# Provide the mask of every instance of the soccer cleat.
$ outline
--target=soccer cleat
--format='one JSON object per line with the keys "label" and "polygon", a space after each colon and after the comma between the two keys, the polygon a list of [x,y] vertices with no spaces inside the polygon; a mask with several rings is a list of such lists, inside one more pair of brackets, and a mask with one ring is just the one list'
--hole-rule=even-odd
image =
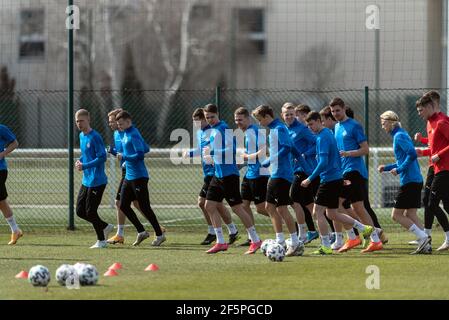
{"label": "soccer cleat", "polygon": [[352,240],[348,239],[343,246],[337,251],[340,253],[346,252],[355,247],[360,245],[362,242],[358,236],[357,238]]}
{"label": "soccer cleat", "polygon": [[322,245],[316,251],[312,252],[312,255],[331,255],[333,254],[333,250],[329,247],[326,247]]}
{"label": "soccer cleat", "polygon": [[378,251],[383,249],[382,242],[380,241],[378,242],[370,242],[370,243],[366,249],[361,250],[361,253],[364,253]]}
{"label": "soccer cleat", "polygon": [[308,231],[307,233],[307,237],[305,242],[303,243],[306,244],[307,244],[314,240],[319,238],[319,233],[316,231]]}
{"label": "soccer cleat", "polygon": [[251,241],[252,240],[248,239],[247,240],[239,245],[240,247],[244,247],[251,246]]}
{"label": "soccer cleat", "polygon": [[228,244],[230,245],[232,244],[239,239],[240,239],[240,236],[238,231],[234,234],[229,234],[229,240]]}
{"label": "soccer cleat", "polygon": [[15,245],[17,243],[18,239],[22,237],[23,235],[22,229],[21,231],[20,228],[17,232],[13,232],[11,235],[11,239],[9,243],[8,241],[8,245]]}
{"label": "soccer cleat", "polygon": [[107,241],[103,240],[102,241],[98,240],[95,244],[90,247],[90,249],[97,249],[106,248],[107,246]]}
{"label": "soccer cleat", "polygon": [[124,242],[124,237],[116,234],[117,235],[115,235],[107,240],[107,243],[112,244],[123,244]]}
{"label": "soccer cleat", "polygon": [[209,245],[213,242],[216,241],[216,235],[214,234],[210,234],[208,233],[206,237],[201,243],[201,245]]}
{"label": "soccer cleat", "polygon": [[262,240],[258,240],[260,241],[253,243],[252,241],[251,243],[248,251],[247,251],[243,254],[253,254],[260,248],[262,244]]}
{"label": "soccer cleat", "polygon": [[411,245],[416,245],[417,246],[418,244],[418,240],[411,240],[413,241],[409,241],[408,244]]}
{"label": "soccer cleat", "polygon": [[165,234],[160,235],[162,236],[156,236],[156,238],[152,241],[151,245],[154,246],[160,246],[164,241],[165,243],[166,239]]}
{"label": "soccer cleat", "polygon": [[107,227],[105,227],[103,231],[104,233],[104,238],[107,239],[108,239],[110,232],[112,232],[113,228],[114,230],[114,225],[110,224],[108,224]]}
{"label": "soccer cleat", "polygon": [[333,250],[337,250],[336,251],[342,248],[343,246],[343,244],[337,241],[334,241],[331,245],[331,249]]}
{"label": "soccer cleat", "polygon": [[426,245],[423,250],[420,254],[432,254],[432,248],[430,243]]}
{"label": "soccer cleat", "polygon": [[375,230],[374,227],[367,225],[366,224],[364,231],[362,233],[363,238],[368,238],[373,232]]}
{"label": "soccer cleat", "polygon": [[444,241],[442,245],[437,249],[435,250],[438,251],[444,251],[449,249],[449,243],[445,241]]}
{"label": "soccer cleat", "polygon": [[228,249],[228,245],[227,243],[221,244],[220,243],[216,243],[213,247],[206,251],[206,253],[211,254],[213,254],[222,251],[226,251]]}
{"label": "soccer cleat", "polygon": [[383,244],[387,244],[389,240],[385,233],[382,229],[380,229],[378,234],[380,239],[382,243]]}
{"label": "soccer cleat", "polygon": [[143,231],[143,232],[137,234],[137,236],[136,241],[131,245],[135,246],[138,246],[141,242],[150,237],[150,235],[147,231]]}
{"label": "soccer cleat", "polygon": [[294,246],[292,246],[288,247],[286,254],[286,256],[302,256],[304,252],[304,244],[301,242],[299,242],[298,245]]}
{"label": "soccer cleat", "polygon": [[418,248],[413,252],[410,254],[420,254],[424,253],[425,249],[431,242],[431,237],[429,236],[426,237],[418,240]]}

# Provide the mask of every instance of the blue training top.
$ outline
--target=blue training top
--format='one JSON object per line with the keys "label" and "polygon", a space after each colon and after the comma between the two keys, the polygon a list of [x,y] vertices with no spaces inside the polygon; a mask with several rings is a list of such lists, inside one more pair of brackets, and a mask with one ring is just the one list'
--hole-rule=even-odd
{"label": "blue training top", "polygon": [[317,135],[316,147],[316,151],[318,163],[317,166],[313,172],[309,177],[309,180],[314,180],[319,174],[322,183],[326,183],[337,180],[342,179],[341,159],[335,138],[331,130],[327,128],[323,128]]}
{"label": "blue training top", "polygon": [[393,137],[393,146],[395,157],[397,161],[396,163],[385,166],[384,171],[390,171],[395,168],[400,176],[400,186],[404,185],[408,183],[414,182],[418,183],[423,182],[423,180],[417,158],[417,154],[415,148],[411,139],[407,132],[403,128],[397,127],[390,133]]}
{"label": "blue training top", "polygon": [[126,174],[125,179],[129,181],[134,180],[141,178],[149,178],[148,172],[144,162],[145,146],[146,144],[141,135],[138,129],[133,126],[125,130],[124,130],[122,138],[121,143],[123,150],[122,158],[123,158],[125,162]]}
{"label": "blue training top", "polygon": [[[253,154],[257,152],[266,145],[265,136],[258,126],[251,124],[245,131],[245,150],[247,154]],[[248,159],[247,170],[245,176],[249,180],[258,178],[262,176],[269,176],[270,174],[268,170],[262,167],[260,161],[259,156],[255,159]],[[262,139],[261,141],[258,139]]]}
{"label": "blue training top", "polygon": [[229,130],[227,135],[225,130],[229,129],[228,125],[223,121],[221,121],[215,125],[211,127],[210,141],[211,153],[210,153],[213,157],[215,172],[215,176],[218,178],[223,178],[227,176],[235,175],[239,176],[239,172],[236,163],[236,142],[233,135],[232,130]]}
{"label": "blue training top", "polygon": [[[123,148],[121,142],[121,138],[122,140],[124,132],[115,129],[114,133],[114,137],[113,141],[114,145],[111,147],[109,151],[113,156],[117,156],[118,153],[123,153]],[[145,144],[144,153],[148,153],[150,150],[149,145]],[[120,166],[124,169],[124,164],[125,162],[122,157],[120,162]]]}
{"label": "blue training top", "polygon": [[267,126],[270,128],[269,141],[269,149],[270,157],[261,164],[265,167],[271,165],[271,178],[281,178],[291,182],[293,181],[292,156],[292,142],[287,127],[279,119],[275,119]]}
{"label": "blue training top", "polygon": [[317,164],[316,159],[316,136],[311,132],[309,128],[295,119],[293,123],[289,127],[288,125],[289,134],[293,144],[293,148],[294,162],[293,164],[295,173],[299,172],[303,172],[308,175],[312,173]]}
{"label": "blue training top", "polygon": [[[346,121],[340,122],[335,125],[335,138],[337,142],[338,150],[343,151],[359,150],[360,144],[367,140],[362,127],[357,121],[349,117]],[[368,177],[368,172],[364,160],[362,156],[358,157],[341,157],[342,165],[343,175],[349,172],[354,171],[358,171],[366,180]]]}
{"label": "blue training top", "polygon": [[204,177],[211,176],[213,176],[215,170],[213,165],[211,164],[207,164],[203,159],[203,150],[206,146],[210,144],[210,140],[208,138],[208,134],[207,129],[208,131],[211,127],[208,125],[202,129],[198,129],[196,133],[197,142],[198,144],[196,149],[191,149],[189,152],[189,156],[192,157],[196,156],[200,156],[202,160],[202,168]]}
{"label": "blue training top", "polygon": [[98,133],[98,132],[92,129],[87,135],[80,131],[79,137],[80,141],[81,156],[80,160],[82,164],[83,175],[82,184],[86,187],[95,187],[107,184],[107,177],[104,170],[104,164],[106,160],[106,152],[102,137]]}
{"label": "blue training top", "polygon": [[[16,140],[16,137],[8,127],[4,125],[0,125],[0,152],[3,152],[9,144]],[[7,170],[7,163],[4,157],[0,160],[0,170]]]}

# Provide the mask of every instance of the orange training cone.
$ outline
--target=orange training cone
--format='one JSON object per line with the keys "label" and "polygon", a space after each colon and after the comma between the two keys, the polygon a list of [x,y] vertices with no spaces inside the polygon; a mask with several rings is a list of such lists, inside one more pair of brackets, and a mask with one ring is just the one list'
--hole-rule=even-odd
{"label": "orange training cone", "polygon": [[104,272],[104,276],[118,276],[118,273],[113,269],[108,269],[108,270],[105,274]]}
{"label": "orange training cone", "polygon": [[27,279],[28,277],[28,272],[24,271],[22,271],[18,273],[15,277],[15,278],[20,279]]}
{"label": "orange training cone", "polygon": [[118,270],[122,269],[122,265],[120,263],[116,262],[112,264],[108,269]]}
{"label": "orange training cone", "polygon": [[158,271],[159,269],[159,267],[155,264],[151,264],[144,270],[147,271]]}

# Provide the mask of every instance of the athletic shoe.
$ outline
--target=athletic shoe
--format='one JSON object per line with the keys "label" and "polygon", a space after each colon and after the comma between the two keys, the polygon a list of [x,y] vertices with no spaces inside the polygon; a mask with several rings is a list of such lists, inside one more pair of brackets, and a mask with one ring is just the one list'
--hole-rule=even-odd
{"label": "athletic shoe", "polygon": [[336,240],[336,233],[334,232],[333,231],[330,235],[330,243],[333,244]]}
{"label": "athletic shoe", "polygon": [[240,239],[240,236],[238,231],[234,234],[229,234],[229,240],[228,244],[230,245],[232,244],[239,239]]}
{"label": "athletic shoe", "polygon": [[106,248],[107,246],[107,241],[105,240],[101,240],[103,241],[98,240],[95,244],[90,247],[90,249],[99,249]]}
{"label": "athletic shoe", "polygon": [[365,229],[362,233],[362,236],[365,238],[369,237],[375,229],[374,228],[374,227],[367,225],[366,224]]}
{"label": "athletic shoe", "polygon": [[382,243],[383,244],[387,244],[389,240],[385,233],[382,229],[380,229],[378,234],[380,239]]}
{"label": "athletic shoe", "polygon": [[312,252],[312,255],[331,255],[333,254],[333,250],[329,247],[326,247],[322,245],[316,251]]}
{"label": "athletic shoe", "polygon": [[206,237],[201,243],[201,245],[209,245],[213,242],[216,241],[216,235],[214,234],[210,234],[208,233]]}
{"label": "athletic shoe", "polygon": [[378,242],[370,242],[370,243],[366,249],[361,250],[361,253],[364,253],[378,251],[383,249],[382,242],[380,241]]}
{"label": "athletic shoe", "polygon": [[154,240],[152,241],[151,246],[160,246],[163,242],[167,241],[166,240],[165,234],[160,235],[162,236],[156,236]]}
{"label": "athletic shoe", "polygon": [[211,254],[213,254],[222,251],[226,251],[228,248],[228,244],[226,243],[222,244],[216,243],[213,247],[206,251],[206,253]]}
{"label": "athletic shoe", "polygon": [[251,243],[248,251],[245,252],[245,254],[253,254],[261,247],[262,241],[263,240],[258,240],[260,241],[253,243],[252,241]]}
{"label": "athletic shoe", "polygon": [[104,238],[107,239],[108,239],[110,232],[112,232],[114,228],[114,225],[110,224],[108,224],[107,227],[105,227],[103,231],[104,233]]}
{"label": "athletic shoe", "polygon": [[145,231],[142,232],[137,234],[137,236],[136,241],[131,245],[135,246],[138,246],[141,242],[150,237],[150,236],[149,232]]}
{"label": "athletic shoe", "polygon": [[449,249],[449,243],[445,241],[444,241],[442,245],[437,249],[435,250],[438,251],[444,251]]}
{"label": "athletic shoe", "polygon": [[355,247],[360,245],[362,242],[358,236],[357,238],[352,240],[348,239],[343,246],[337,251],[340,253],[346,252]]}
{"label": "athletic shoe", "polygon": [[17,243],[18,239],[22,237],[23,235],[22,229],[21,231],[20,228],[17,232],[13,232],[11,235],[11,239],[9,243],[8,241],[8,245],[15,245]]}
{"label": "athletic shoe", "polygon": [[429,236],[425,237],[427,238],[419,239],[418,242],[418,248],[413,252],[410,254],[422,254],[427,245],[431,243],[431,237]]}
{"label": "athletic shoe", "polygon": [[333,250],[337,250],[337,251],[343,247],[343,244],[338,242],[339,241],[334,241],[331,245],[331,249]]}
{"label": "athletic shoe", "polygon": [[251,246],[251,241],[252,240],[248,239],[247,240],[239,245],[240,247],[244,247]]}
{"label": "athletic shoe", "polygon": [[319,233],[316,231],[308,231],[307,233],[307,237],[305,242],[303,243],[306,244],[307,244],[314,240],[319,238]]}
{"label": "athletic shoe", "polygon": [[418,240],[411,240],[413,241],[409,241],[408,244],[411,245],[416,245],[417,247],[418,243],[419,245]]}
{"label": "athletic shoe", "polygon": [[427,244],[421,253],[422,254],[432,254],[432,248],[430,243],[428,244]]}
{"label": "athletic shoe", "polygon": [[106,243],[113,244],[118,244],[116,243],[123,244],[124,242],[124,237],[119,235],[115,235],[106,241],[108,242]]}
{"label": "athletic shoe", "polygon": [[294,246],[290,246],[287,251],[285,256],[289,257],[290,256],[302,256],[304,252],[304,244],[301,242],[299,242],[298,245]]}

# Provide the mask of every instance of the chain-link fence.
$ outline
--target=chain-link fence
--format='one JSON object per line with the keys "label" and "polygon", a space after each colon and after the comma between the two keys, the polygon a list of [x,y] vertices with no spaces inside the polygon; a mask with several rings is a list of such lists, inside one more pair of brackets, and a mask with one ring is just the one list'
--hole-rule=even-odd
{"label": "chain-link fence", "polygon": [[[191,116],[194,109],[209,103],[219,104],[221,118],[233,128],[233,112],[239,105],[252,109],[261,104],[268,104],[274,108],[278,117],[283,102],[306,103],[313,109],[319,110],[334,97],[339,96],[354,110],[356,119],[363,125],[368,124],[368,133],[371,150],[369,161],[370,187],[370,200],[384,227],[394,226],[389,216],[393,197],[399,185],[399,180],[385,174],[381,175],[375,170],[379,164],[393,161],[391,137],[380,128],[379,115],[384,111],[390,109],[398,112],[403,126],[412,136],[416,131],[424,132],[425,124],[417,115],[414,101],[424,93],[424,89],[370,90],[365,101],[365,89],[312,91],[292,90],[261,90],[213,89],[185,91],[141,91],[133,90],[121,92],[103,91],[76,91],[75,96],[75,106],[91,111],[92,125],[102,136],[106,145],[111,143],[112,133],[107,124],[107,113],[115,106],[121,106],[133,115],[134,122],[152,149],[145,161],[150,173],[150,191],[151,203],[162,224],[170,228],[182,230],[204,227],[204,219],[201,212],[196,206],[197,196],[202,184],[201,166],[197,164],[174,164],[170,159],[170,150],[178,141],[170,141],[170,134],[176,129],[183,128],[190,132],[193,138]],[[25,91],[0,95],[0,122],[9,126],[17,135],[21,147],[8,156],[9,174],[7,184],[9,199],[19,223],[26,229],[41,227],[62,228],[68,225],[68,187],[69,181],[67,141],[67,123],[74,120],[67,113],[67,91]],[[100,215],[111,223],[115,222],[114,199],[120,177],[120,170],[115,158],[108,157],[106,170],[109,180],[100,209]],[[267,218],[257,217],[258,224],[269,228],[271,222]],[[81,173],[75,172],[75,193],[81,182]],[[420,162],[423,173],[427,170],[427,159],[422,158]],[[77,227],[87,225],[76,217],[75,222]],[[445,90],[440,90],[443,103],[446,99]],[[6,228],[5,221],[0,219],[0,228]],[[79,145],[76,132],[75,149]],[[77,148],[74,156],[80,156]]]}

